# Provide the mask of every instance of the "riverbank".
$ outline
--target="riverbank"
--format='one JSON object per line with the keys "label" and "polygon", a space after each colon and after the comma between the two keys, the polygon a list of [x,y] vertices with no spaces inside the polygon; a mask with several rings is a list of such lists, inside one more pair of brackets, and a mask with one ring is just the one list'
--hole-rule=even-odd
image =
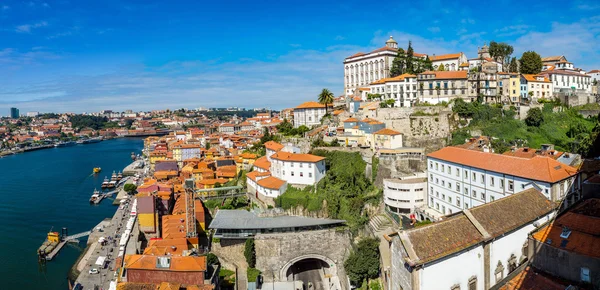
{"label": "riverbank", "polygon": [[0,251],[0,260],[6,261],[5,267],[0,267],[0,277],[3,281],[2,289],[30,289],[63,290],[68,289],[67,277],[72,266],[84,250],[85,237],[81,245],[67,244],[54,259],[42,266],[38,265],[37,249],[47,236],[48,231],[61,231],[61,227],[67,227],[70,234],[88,231],[93,228],[103,219],[113,217],[116,209],[108,199],[97,205],[90,205],[89,200],[93,191],[100,188],[105,175],[92,175],[93,167],[100,167],[109,172],[124,168],[131,163],[131,152],[139,153],[143,148],[143,141],[139,138],[118,138],[112,140],[79,146],[64,147],[53,150],[36,150],[26,154],[10,155],[0,159],[0,171],[10,174],[0,175],[0,194],[9,197],[0,208],[0,230],[6,233],[0,241],[0,246],[6,251]]}

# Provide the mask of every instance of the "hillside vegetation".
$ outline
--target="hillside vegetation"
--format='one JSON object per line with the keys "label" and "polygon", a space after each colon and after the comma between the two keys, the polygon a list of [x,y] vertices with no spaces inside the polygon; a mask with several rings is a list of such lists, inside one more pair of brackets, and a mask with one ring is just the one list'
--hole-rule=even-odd
{"label": "hillside vegetation", "polygon": [[364,205],[368,202],[373,202],[378,203],[380,197],[379,192],[365,175],[366,162],[362,158],[358,152],[353,153],[336,151],[313,150],[312,154],[326,157],[326,163],[327,173],[315,187],[307,187],[302,190],[289,186],[286,192],[276,199],[277,206],[287,209],[301,206],[310,211],[316,211],[323,210],[323,201],[326,201],[326,210],[330,218],[341,219],[346,220],[351,229],[357,229],[368,222],[368,218],[363,211]]}
{"label": "hillside vegetation", "polygon": [[497,138],[491,142],[496,152],[501,153],[509,149],[512,145],[527,146],[534,148],[540,148],[542,144],[554,144],[557,150],[566,151],[574,151],[585,155],[589,148],[592,131],[597,122],[597,118],[585,118],[578,113],[577,109],[564,107],[556,103],[545,103],[542,110],[534,108],[529,111],[526,120],[515,119],[516,111],[515,107],[505,110],[500,106],[476,103],[467,103],[458,98],[454,105],[453,110],[460,118],[463,124],[467,118],[472,118],[468,126],[453,133],[452,145],[464,144],[465,138],[471,137],[469,132],[476,130],[481,131],[483,135]]}

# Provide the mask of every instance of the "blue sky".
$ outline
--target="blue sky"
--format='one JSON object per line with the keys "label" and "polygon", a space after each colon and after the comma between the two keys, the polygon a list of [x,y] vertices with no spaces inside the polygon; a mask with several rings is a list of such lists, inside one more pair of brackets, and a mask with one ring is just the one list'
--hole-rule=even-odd
{"label": "blue sky", "polygon": [[92,112],[104,109],[123,110],[127,109],[140,110],[235,106],[280,108],[292,107],[304,101],[315,99],[319,91],[326,86],[339,96],[343,90],[343,59],[356,52],[379,48],[391,34],[404,48],[410,39],[416,52],[432,54],[463,52],[469,57],[475,57],[477,47],[492,40],[507,42],[514,46],[516,56],[527,50],[535,50],[543,56],[563,54],[578,67],[586,69],[600,69],[600,1],[496,1],[481,6],[480,1],[400,1],[384,2],[346,1],[182,1],[77,1],[73,0],[45,1],[20,1],[0,0],[0,115],[8,115],[8,107],[15,106],[23,111]]}

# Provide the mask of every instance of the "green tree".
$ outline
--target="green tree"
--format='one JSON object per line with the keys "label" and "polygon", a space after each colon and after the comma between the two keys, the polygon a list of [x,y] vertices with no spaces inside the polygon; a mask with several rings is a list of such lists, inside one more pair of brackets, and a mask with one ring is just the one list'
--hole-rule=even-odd
{"label": "green tree", "polygon": [[406,57],[405,61],[406,65],[405,64],[406,68],[405,72],[410,74],[414,74],[415,73],[414,64],[414,51],[412,47],[412,43],[413,42],[409,41],[408,46],[406,53]]}
{"label": "green tree", "polygon": [[256,265],[256,256],[254,239],[247,239],[244,246],[244,256],[248,265],[250,268],[254,268]]}
{"label": "green tree", "polygon": [[327,113],[329,104],[333,104],[334,98],[334,94],[330,91],[324,87],[318,97],[319,103],[325,105],[326,111]]}
{"label": "green tree", "polygon": [[536,74],[540,73],[543,66],[543,63],[540,55],[533,51],[525,51],[519,60],[520,68],[520,73],[525,74]]}
{"label": "green tree", "polygon": [[425,60],[424,61],[423,66],[423,70],[426,71],[432,71],[433,69],[432,61],[430,60],[428,56],[427,56]]}
{"label": "green tree", "polygon": [[509,72],[515,73],[518,72],[518,66],[516,57],[512,57],[512,58],[510,62],[509,68]]}
{"label": "green tree", "polygon": [[490,42],[489,50],[490,56],[496,60],[497,61],[503,64],[503,69],[506,71],[510,57],[514,50],[512,46],[508,44],[504,43],[498,43],[494,41]]}
{"label": "green tree", "polygon": [[390,72],[390,76],[393,77],[403,74],[405,70],[405,50],[404,52],[403,48],[400,48],[399,47],[397,56],[393,59],[392,64],[392,66]]}
{"label": "green tree", "polygon": [[208,150],[209,150],[211,146],[210,142],[207,141],[205,144],[205,149]]}
{"label": "green tree", "polygon": [[132,193],[137,189],[137,186],[135,184],[127,183],[129,184],[125,184],[123,188],[126,192],[131,194]]}
{"label": "green tree", "polygon": [[527,112],[527,116],[526,117],[525,122],[527,126],[538,127],[543,123],[544,119],[544,117],[541,109],[539,108],[532,108]]}
{"label": "green tree", "polygon": [[444,65],[439,65],[438,70],[439,71],[445,71],[445,69]]}
{"label": "green tree", "polygon": [[344,267],[353,285],[361,285],[365,280],[377,278],[379,274],[380,266],[379,239],[374,238],[364,238],[359,241],[355,250],[350,254],[348,258],[344,263]]}

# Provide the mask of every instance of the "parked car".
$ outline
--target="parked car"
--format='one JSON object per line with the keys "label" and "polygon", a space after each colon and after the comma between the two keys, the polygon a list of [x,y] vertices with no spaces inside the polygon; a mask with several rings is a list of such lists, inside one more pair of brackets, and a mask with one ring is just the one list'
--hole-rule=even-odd
{"label": "parked car", "polygon": [[93,268],[89,270],[89,274],[97,274],[99,273],[98,269],[94,268]]}

